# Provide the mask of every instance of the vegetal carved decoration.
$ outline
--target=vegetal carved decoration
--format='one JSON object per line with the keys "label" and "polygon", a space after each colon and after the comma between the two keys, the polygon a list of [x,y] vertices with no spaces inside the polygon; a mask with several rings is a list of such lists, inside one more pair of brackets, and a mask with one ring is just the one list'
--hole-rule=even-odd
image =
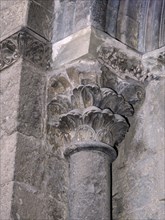
{"label": "vegetal carved decoration", "polygon": [[18,32],[1,42],[0,43],[0,70],[1,70],[9,66],[13,63],[17,61],[20,56],[22,56],[26,59],[35,64],[43,67],[46,68],[49,66],[50,62],[51,49],[49,43],[40,40],[35,37],[26,30],[23,30]]}
{"label": "vegetal carved decoration", "polygon": [[136,58],[129,58],[125,53],[114,47],[101,47],[99,51],[98,52],[98,60],[103,64],[105,64],[111,68],[118,72],[124,73],[128,73],[133,75],[134,76],[138,79],[142,78],[143,76],[143,66],[141,62],[141,61]]}
{"label": "vegetal carved decoration", "polygon": [[161,52],[158,57],[158,61],[164,65],[165,65],[165,52]]}
{"label": "vegetal carved decoration", "polygon": [[[48,140],[51,145],[54,141],[58,145],[57,141],[63,144],[66,148],[73,143],[89,141],[101,142],[113,146],[118,145],[124,138],[129,128],[129,123],[127,117],[134,115],[134,109],[133,105],[137,102],[135,101],[131,103],[131,97],[128,97],[126,88],[129,88],[129,83],[116,78],[113,83],[108,85],[106,82],[107,79],[102,80],[104,69],[102,69],[102,74],[96,77],[96,81],[89,84],[87,79],[86,83],[79,85],[80,80],[78,80],[75,88],[75,82],[73,82],[73,75],[70,81],[70,76],[66,73],[59,73],[50,79],[50,85],[48,89],[48,96],[50,100],[48,107]],[[76,80],[79,76],[83,80],[83,76],[78,73]],[[133,94],[132,100],[133,100],[138,89]],[[125,94],[127,99],[122,95],[122,90]],[[88,76],[90,78],[89,73]]]}
{"label": "vegetal carved decoration", "polygon": [[61,115],[59,122],[58,128],[62,131],[62,135],[64,135],[64,140],[65,138],[66,143],[74,142],[89,141],[99,141],[107,144],[113,146],[120,143],[123,139],[125,135],[128,130],[129,126],[125,118],[120,115],[114,113],[108,109],[101,110],[100,108],[93,106],[87,108],[83,111],[77,109],[69,112],[67,114]]}

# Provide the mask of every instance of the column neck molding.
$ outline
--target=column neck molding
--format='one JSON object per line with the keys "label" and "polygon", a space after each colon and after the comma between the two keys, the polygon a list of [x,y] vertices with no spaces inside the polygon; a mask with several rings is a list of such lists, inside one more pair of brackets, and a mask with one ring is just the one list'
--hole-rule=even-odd
{"label": "column neck molding", "polygon": [[22,57],[32,63],[45,69],[49,68],[50,64],[51,56],[51,43],[46,40],[29,29],[27,28],[23,28],[23,29],[19,31],[7,38],[0,42],[0,71],[7,67],[11,66],[14,63],[21,57]]}

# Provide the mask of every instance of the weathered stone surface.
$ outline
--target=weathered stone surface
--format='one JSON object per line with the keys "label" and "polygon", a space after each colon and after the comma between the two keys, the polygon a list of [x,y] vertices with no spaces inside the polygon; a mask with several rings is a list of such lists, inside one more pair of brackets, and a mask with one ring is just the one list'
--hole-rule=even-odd
{"label": "weathered stone surface", "polygon": [[155,1],[151,1],[147,0],[146,1],[140,0],[139,1],[133,0],[124,1],[120,0],[109,0],[108,5],[106,11],[106,24],[105,31],[112,36],[127,45],[140,52],[144,53],[148,51],[151,51],[160,47],[164,46],[164,38],[163,37],[165,33],[164,22],[165,16],[164,18],[165,9],[164,0]]}
{"label": "weathered stone surface", "polygon": [[[52,37],[53,26],[54,18],[54,14],[46,8],[47,7],[42,7],[44,3],[41,4],[41,2],[34,1],[30,1],[27,24],[28,27],[34,31],[39,35],[40,35],[50,41],[51,41]],[[46,4],[43,6],[47,6],[45,5],[47,4],[49,7],[50,3],[51,2],[43,1]],[[53,9],[53,0],[52,2],[52,11]]]}
{"label": "weathered stone surface", "polygon": [[[51,72],[48,85],[47,128],[47,138],[49,148],[57,152],[64,153],[65,156],[70,158],[69,163],[70,176],[69,181],[69,219],[98,219],[102,218],[110,220],[110,198],[109,194],[110,190],[110,180],[104,184],[99,182],[95,188],[100,190],[99,196],[96,192],[90,193],[87,188],[91,188],[90,183],[96,179],[99,172],[96,168],[101,167],[100,160],[96,155],[102,154],[104,162],[109,164],[106,170],[102,166],[104,178],[98,177],[99,179],[107,181],[107,178],[110,174],[110,164],[116,157],[116,150],[114,149],[123,139],[129,127],[127,117],[131,116],[134,112],[132,105],[139,104],[143,99],[145,94],[143,88],[133,80],[131,82],[123,80],[115,75],[105,65],[100,65],[97,60],[90,62],[83,60],[71,64],[66,67]],[[107,191],[107,195],[102,197],[102,193]],[[107,208],[98,209],[98,206],[103,206]],[[121,94],[116,93],[116,89]],[[98,186],[100,183],[100,189]]]}
{"label": "weathered stone surface", "polygon": [[43,194],[38,194],[37,189],[27,184],[20,183],[18,182],[14,182],[14,192],[12,205],[11,218],[16,219],[37,219],[35,220],[44,219],[48,219],[46,213],[46,208],[44,202],[45,199]]}
{"label": "weathered stone surface", "polygon": [[26,0],[18,0],[14,1],[8,0],[1,0],[0,5],[0,25],[1,23],[0,41],[1,41],[21,29],[21,27],[26,25],[26,18],[28,7],[28,1]]}
{"label": "weathered stone surface", "polygon": [[72,155],[69,161],[70,163],[70,180],[69,201],[70,199],[69,208],[69,220],[76,220],[93,219],[98,220],[102,219],[109,220],[110,218],[110,163],[109,156],[103,153],[94,151],[84,151],[82,152],[76,153]]}
{"label": "weathered stone surface", "polygon": [[[0,73],[0,131],[0,175],[1,173],[0,182],[0,189],[1,193],[0,202],[0,219],[10,219],[10,214],[12,201],[13,189],[13,184],[12,180],[14,179],[15,163],[15,158],[17,142],[17,136],[16,132],[17,126],[17,120],[19,101],[19,90],[20,86],[21,70],[22,61],[20,58],[19,61],[13,65],[12,69],[6,69]],[[13,74],[13,70],[14,72],[16,74]]]}
{"label": "weathered stone surface", "polygon": [[[89,49],[90,37],[90,28],[88,28],[80,31],[54,44],[53,45],[52,62],[53,60],[53,68],[58,68],[58,67],[71,62],[72,61],[84,56],[87,54],[88,54]],[[82,45],[82,47],[79,46]]]}
{"label": "weathered stone surface", "polygon": [[98,59],[101,63],[105,64],[109,67],[113,69],[117,72],[123,74],[132,74],[135,78],[139,79],[143,77],[143,70],[144,68],[142,64],[141,65],[141,60],[136,58],[137,57],[128,58],[127,54],[117,48],[113,47],[106,47],[102,46],[98,52]]}
{"label": "weathered stone surface", "polygon": [[41,190],[43,179],[45,161],[45,157],[43,153],[43,147],[44,147],[41,140],[37,140],[37,139],[31,136],[26,136],[18,132],[17,137],[17,144],[15,160],[15,165],[14,180],[20,182],[36,187]]}
{"label": "weathered stone surface", "polygon": [[88,27],[54,44],[53,45],[53,50],[52,59],[53,63],[52,65],[53,69],[56,69],[67,64],[79,59],[97,59],[100,63],[105,65],[110,68],[112,72],[123,78],[128,77],[134,78],[136,80],[143,80],[146,78],[147,72],[143,65],[141,61],[142,55],[130,49],[116,40],[110,37],[106,34],[94,28]]}
{"label": "weathered stone surface", "polygon": [[29,0],[32,1],[39,5],[43,7],[51,12],[55,11],[54,10],[54,6],[56,2],[51,0],[45,0],[47,1],[39,0]]}
{"label": "weathered stone surface", "polygon": [[0,181],[0,185],[2,186],[12,181],[13,181],[14,177],[15,167],[15,158],[16,154],[17,140],[17,133],[13,133],[12,135],[4,136],[1,138],[0,143],[0,172],[1,176]]}
{"label": "weathered stone surface", "polygon": [[165,47],[163,47],[159,49],[154,51],[150,52],[147,53],[142,56],[142,61],[146,74],[142,74],[146,76],[145,77],[146,81],[157,80],[158,80],[162,77],[164,77],[165,67],[165,54],[164,56]]}
{"label": "weathered stone surface", "polygon": [[44,91],[45,85],[44,78],[44,74],[43,70],[33,66],[28,62],[24,61],[22,68],[22,71],[20,85],[20,90],[19,94],[20,98],[19,102],[18,119],[18,131],[21,133],[31,136],[37,137],[41,137],[43,134],[43,130],[42,117],[44,117],[43,112],[44,108],[43,103],[44,105]]}
{"label": "weathered stone surface", "polygon": [[[48,116],[47,127],[47,134],[48,142],[51,146],[55,145],[55,148],[60,148],[60,143],[67,148],[70,143],[85,141],[99,141],[112,146],[117,145],[122,141],[129,127],[129,125],[124,117],[128,117],[134,114],[133,104],[134,107],[140,104],[144,98],[144,90],[140,84],[131,84],[132,82],[123,81],[117,77],[112,80],[110,78],[114,76],[109,69],[105,72],[103,66],[98,72],[99,66],[96,72],[91,68],[91,73],[89,69],[85,71],[85,66],[90,65],[94,67],[97,63],[88,64],[87,62],[83,64],[75,66],[73,64],[66,70],[62,69],[49,79],[48,94],[48,103],[47,112]],[[116,90],[120,93],[118,94],[115,90]]]}
{"label": "weathered stone surface", "polygon": [[17,219],[18,218],[24,218],[25,216],[28,218],[37,220],[44,219],[64,219],[66,220],[67,216],[67,199],[68,177],[67,162],[63,159],[56,155],[56,151],[53,152],[51,149],[45,149],[45,143],[43,146],[41,140],[37,140],[36,138],[18,134],[17,152],[15,160],[15,179],[13,196],[12,211],[12,217]]}
{"label": "weathered stone surface", "polygon": [[120,0],[110,0],[112,1],[108,1],[107,9],[106,14],[106,22],[105,31],[113,37],[116,37],[116,31],[117,33],[116,27],[117,29],[117,23],[118,11]]}
{"label": "weathered stone surface", "polygon": [[[0,117],[1,131],[0,136],[9,135],[13,133],[16,130],[17,126],[17,118],[18,112],[17,112],[19,104],[19,92],[20,86],[21,70],[22,60],[21,59],[11,67],[13,68],[11,69],[7,69],[0,73],[0,80],[1,78],[0,87],[0,100],[1,104]],[[13,73],[14,70],[14,75]],[[14,96],[12,95],[15,94]]]}
{"label": "weathered stone surface", "polygon": [[13,182],[11,182],[13,181],[9,182],[3,185],[1,185],[0,194],[1,194],[0,201],[0,219],[4,220],[9,219],[10,219],[10,215],[12,202],[13,188]]}
{"label": "weathered stone surface", "polygon": [[[1,51],[6,51],[5,59],[8,67],[0,73],[1,80],[2,114],[1,144],[2,168],[2,209],[0,219],[10,219],[11,203],[13,203],[12,210],[13,219],[23,219],[27,218],[37,220],[43,219],[58,220],[66,220],[68,216],[67,209],[68,171],[67,163],[63,155],[64,150],[60,134],[54,132],[56,126],[55,122],[59,121],[59,115],[61,115],[61,123],[65,122],[66,129],[72,136],[77,125],[73,119],[81,121],[77,112],[69,112],[74,108],[67,99],[58,99],[60,105],[58,106],[56,101],[57,93],[70,97],[72,91],[77,98],[72,96],[75,106],[87,107],[91,103],[97,107],[98,97],[103,94],[98,92],[96,97],[97,89],[90,90],[91,86],[86,86],[94,83],[102,87],[111,88],[117,92],[110,92],[116,102],[121,101],[121,105],[111,106],[109,98],[107,98],[108,108],[117,113],[123,114],[124,100],[134,106],[143,102],[144,90],[139,89],[140,83],[136,84],[134,80],[145,81],[147,88],[147,96],[143,106],[136,115],[135,120],[129,119],[132,125],[130,132],[126,136],[126,140],[122,144],[118,160],[114,165],[114,189],[113,193],[114,203],[114,219],[121,220],[134,220],[147,219],[162,220],[164,208],[164,170],[164,103],[165,99],[161,92],[165,86],[163,82],[165,63],[164,48],[153,54],[140,55],[118,41],[111,38],[102,32],[89,27],[73,35],[54,45],[53,68],[57,68],[66,65],[65,72],[53,72],[57,78],[52,77],[51,85],[48,90],[48,102],[52,104],[48,110],[48,130],[46,135],[45,99],[46,89],[45,71],[36,66],[45,67],[47,57],[43,56],[46,52],[43,42],[32,37],[25,40],[28,45],[23,57],[31,62],[24,61],[23,68],[19,56],[23,53],[18,53],[18,57],[14,60],[17,47],[13,46],[13,40],[1,47]],[[107,24],[109,34],[116,37],[116,26],[120,33],[118,39],[126,44],[143,52],[164,45],[164,6],[161,1],[138,1],[134,0],[128,1],[108,1],[109,12],[105,13],[107,1],[63,1],[57,0],[54,11],[53,1],[31,0],[28,24],[30,28],[47,39],[55,42],[74,32],[92,24],[97,28],[103,30]],[[27,3],[23,5],[24,1],[16,0],[14,2],[1,0],[2,39],[18,31],[25,20],[21,8],[26,7]],[[106,179],[97,158],[92,165],[91,158],[86,162],[82,157],[82,152],[76,152],[78,161],[75,167],[87,174],[88,168],[81,169],[89,164],[98,168],[98,172],[92,172],[88,178],[101,176],[96,182],[94,187],[87,181],[84,185],[80,183],[76,188],[78,193],[80,185],[84,191],[81,199],[84,195],[88,198],[103,195],[102,201],[106,203],[106,210],[110,208],[108,194],[102,192],[99,187]],[[92,115],[89,110],[85,115],[92,119],[86,121],[93,126],[97,134],[100,126],[103,134],[102,116],[103,110],[99,111],[92,110]],[[79,135],[80,139],[85,137],[89,137],[91,133],[82,131]],[[98,200],[94,200],[91,206],[96,214],[99,205],[94,206]],[[8,68],[10,59],[18,62]],[[81,93],[76,86],[82,84]],[[73,175],[77,175],[81,179],[80,173],[76,171]],[[70,63],[76,61],[77,68]],[[52,26],[54,26],[54,36],[52,36]],[[95,214],[95,219],[103,217]],[[47,136],[47,143],[46,143],[43,135]],[[11,25],[6,25],[9,21],[11,19]],[[119,7],[123,14],[118,13]],[[73,210],[76,214],[80,209]],[[135,79],[128,80],[127,76]],[[75,208],[79,205],[76,200]],[[56,24],[52,24],[54,17]],[[20,40],[19,47],[23,46]],[[83,200],[82,207],[86,205]],[[64,104],[64,108],[58,107]],[[100,105],[103,109],[106,105]],[[109,176],[109,164],[107,170]],[[13,190],[13,178],[15,186]],[[152,21],[156,22],[154,27]],[[92,193],[95,188],[97,192]],[[21,133],[16,133],[17,129]],[[120,95],[124,96],[123,100]]]}
{"label": "weathered stone surface", "polygon": [[56,42],[80,30],[89,26],[93,26],[99,29],[103,30],[105,25],[106,13],[107,0],[100,1],[94,0],[88,0],[90,1],[82,0],[75,0],[69,1],[71,0],[63,1],[58,0],[56,1],[55,10],[55,14],[54,31],[53,42]]}
{"label": "weathered stone surface", "polygon": [[137,220],[142,219],[155,219],[162,220],[164,217],[164,211],[162,207],[164,206],[164,189],[165,183],[164,170],[165,158],[164,145],[165,141],[164,137],[165,121],[164,122],[165,114],[164,110],[165,108],[165,101],[164,92],[165,84],[164,78],[159,80],[150,82],[146,89],[146,97],[143,105],[137,114],[134,122],[131,123],[130,131],[127,135],[119,151],[119,155],[117,159],[113,164],[113,183],[114,219],[133,219]]}
{"label": "weathered stone surface", "polygon": [[6,39],[1,42],[0,43],[1,52],[0,55],[0,70],[1,70],[9,66],[15,62],[22,56],[22,57],[36,65],[40,66],[46,69],[49,68],[50,64],[51,50],[50,43],[38,36],[33,32],[28,29],[22,29],[22,30],[12,35]]}

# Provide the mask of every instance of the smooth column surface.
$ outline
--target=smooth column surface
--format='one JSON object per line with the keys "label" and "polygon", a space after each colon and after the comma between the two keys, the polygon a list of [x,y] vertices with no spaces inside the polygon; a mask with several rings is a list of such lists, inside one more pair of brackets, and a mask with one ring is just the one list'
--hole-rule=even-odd
{"label": "smooth column surface", "polygon": [[84,150],[70,155],[69,161],[70,167],[70,174],[69,197],[69,220],[110,220],[110,208],[111,210],[110,203],[110,166],[111,160],[110,155],[108,155],[103,152],[98,151],[94,150]]}

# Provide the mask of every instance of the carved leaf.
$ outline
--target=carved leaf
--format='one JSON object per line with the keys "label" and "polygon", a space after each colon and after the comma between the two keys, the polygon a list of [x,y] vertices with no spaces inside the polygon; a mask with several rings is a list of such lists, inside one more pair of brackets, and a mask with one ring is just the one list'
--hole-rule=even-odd
{"label": "carved leaf", "polygon": [[113,145],[119,145],[117,144],[121,143],[125,136],[128,131],[129,127],[129,125],[124,117],[121,116],[117,114],[114,114],[114,121],[113,126],[110,127],[113,138]]}
{"label": "carved leaf", "polygon": [[89,85],[84,86],[82,90],[82,96],[85,108],[86,108],[90,106],[98,106],[101,99],[101,92],[99,87],[95,85],[87,84]]}
{"label": "carved leaf", "polygon": [[73,90],[73,94],[71,98],[73,105],[75,108],[81,108],[79,109],[84,108],[84,103],[82,97],[81,92],[83,88],[82,84],[81,86],[78,87]]}
{"label": "carved leaf", "polygon": [[112,110],[114,113],[127,116],[132,116],[134,112],[133,107],[127,102],[124,99],[121,95],[119,95],[114,91],[108,88],[103,88],[101,89],[102,93],[102,98],[103,96],[100,106],[100,108],[103,109],[107,108]]}
{"label": "carved leaf", "polygon": [[81,113],[80,114],[79,110],[73,110],[67,113],[68,114],[61,115],[59,120],[60,124],[60,129],[61,129],[67,133],[68,132],[75,131],[75,130],[78,126],[82,124],[82,120]]}
{"label": "carved leaf", "polygon": [[86,125],[81,125],[81,127],[80,125],[76,131],[76,132],[75,136],[74,141],[78,142],[77,141],[79,142],[81,141],[92,140],[96,140],[96,134],[94,130],[94,128],[93,130],[90,126]]}

